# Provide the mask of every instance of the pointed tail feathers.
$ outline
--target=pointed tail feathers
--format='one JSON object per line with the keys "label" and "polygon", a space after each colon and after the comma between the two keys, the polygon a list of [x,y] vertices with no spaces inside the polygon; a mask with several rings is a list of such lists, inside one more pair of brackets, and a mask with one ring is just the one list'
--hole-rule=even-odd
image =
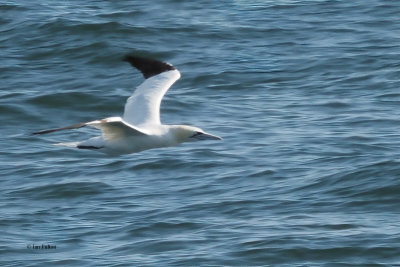
{"label": "pointed tail feathers", "polygon": [[56,146],[60,146],[67,147],[76,148],[78,147],[80,142],[67,142],[65,143],[56,143],[52,145]]}

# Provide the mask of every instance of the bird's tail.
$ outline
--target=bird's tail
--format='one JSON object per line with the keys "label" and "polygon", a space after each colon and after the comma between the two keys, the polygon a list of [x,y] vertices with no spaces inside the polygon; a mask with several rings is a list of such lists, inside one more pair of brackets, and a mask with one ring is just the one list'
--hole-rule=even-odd
{"label": "bird's tail", "polygon": [[65,143],[56,143],[52,145],[58,146],[62,146],[67,147],[76,148],[78,147],[80,142],[69,142]]}

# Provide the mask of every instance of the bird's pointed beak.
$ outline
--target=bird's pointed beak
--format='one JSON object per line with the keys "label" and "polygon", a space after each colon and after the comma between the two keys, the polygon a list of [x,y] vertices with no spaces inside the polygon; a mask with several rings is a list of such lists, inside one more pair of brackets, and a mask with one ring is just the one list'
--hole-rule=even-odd
{"label": "bird's pointed beak", "polygon": [[222,140],[222,138],[218,136],[207,133],[203,133],[198,135],[195,137],[199,140]]}

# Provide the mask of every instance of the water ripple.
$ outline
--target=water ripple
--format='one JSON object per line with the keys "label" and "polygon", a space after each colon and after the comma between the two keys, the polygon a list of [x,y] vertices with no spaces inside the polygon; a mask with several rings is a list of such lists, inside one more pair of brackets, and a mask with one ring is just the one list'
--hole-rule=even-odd
{"label": "water ripple", "polygon": [[[1,266],[92,266],[94,261],[102,266],[163,265],[187,266],[342,265],[394,264],[399,261],[398,214],[400,136],[398,132],[399,118],[399,30],[398,17],[400,6],[396,1],[241,1],[200,3],[171,0],[155,2],[99,2],[74,0],[70,1],[25,1],[1,3],[0,34],[0,76],[1,156],[0,203]],[[122,114],[125,100],[143,80],[142,75],[121,61],[122,55],[133,52],[172,62],[182,72],[182,77],[167,94],[161,106],[164,123],[195,125],[225,138],[222,142],[199,142],[112,158],[92,152],[55,147],[52,143],[80,140],[100,133],[86,128],[43,136],[31,136],[33,131]],[[35,251],[26,249],[31,243],[54,243],[58,248],[53,251]]]}

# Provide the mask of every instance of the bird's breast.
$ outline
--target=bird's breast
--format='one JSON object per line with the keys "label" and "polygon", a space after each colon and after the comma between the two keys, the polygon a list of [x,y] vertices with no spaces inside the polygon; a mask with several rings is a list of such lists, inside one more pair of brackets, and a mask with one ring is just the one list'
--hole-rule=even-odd
{"label": "bird's breast", "polygon": [[134,153],[150,149],[155,148],[167,147],[176,145],[176,142],[167,135],[146,135],[144,136],[133,136],[121,139],[110,141],[106,144],[104,152],[111,154],[127,154]]}

